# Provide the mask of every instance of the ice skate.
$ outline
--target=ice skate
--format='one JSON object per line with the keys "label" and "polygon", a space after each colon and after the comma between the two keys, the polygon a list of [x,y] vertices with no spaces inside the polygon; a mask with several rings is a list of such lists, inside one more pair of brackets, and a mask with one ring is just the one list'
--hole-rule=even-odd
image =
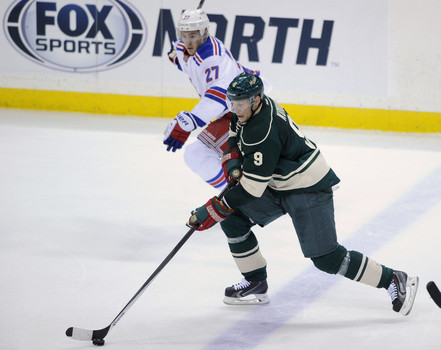
{"label": "ice skate", "polygon": [[266,304],[270,302],[270,301],[266,293],[268,289],[268,286],[266,280],[255,282],[247,281],[244,277],[240,282],[232,286],[225,289],[224,303],[230,305],[245,305]]}
{"label": "ice skate", "polygon": [[399,271],[393,271],[393,275],[391,283],[387,290],[390,295],[392,300],[393,310],[401,313],[406,316],[410,313],[413,305],[418,287],[419,281],[419,277],[412,277],[408,276],[405,272]]}

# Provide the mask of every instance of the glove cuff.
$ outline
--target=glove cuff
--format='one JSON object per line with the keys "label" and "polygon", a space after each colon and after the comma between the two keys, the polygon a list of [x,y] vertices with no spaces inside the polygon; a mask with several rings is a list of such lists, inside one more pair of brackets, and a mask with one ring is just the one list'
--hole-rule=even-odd
{"label": "glove cuff", "polygon": [[187,132],[191,132],[197,128],[197,124],[195,119],[191,113],[186,111],[185,112],[181,111],[176,117],[176,119],[178,123],[181,128],[182,129]]}
{"label": "glove cuff", "polygon": [[234,179],[237,181],[242,177],[241,162],[241,158],[240,151],[237,147],[231,148],[233,149],[227,148],[227,149],[221,159],[222,166],[225,176],[229,179]]}
{"label": "glove cuff", "polygon": [[234,212],[235,210],[231,208],[225,203],[221,200],[216,197],[214,199],[216,208],[220,213],[226,217],[227,216]]}
{"label": "glove cuff", "polygon": [[234,212],[234,210],[229,208],[216,197],[214,197],[208,201],[205,206],[205,208],[208,214],[214,222],[220,222],[226,219],[230,214]]}

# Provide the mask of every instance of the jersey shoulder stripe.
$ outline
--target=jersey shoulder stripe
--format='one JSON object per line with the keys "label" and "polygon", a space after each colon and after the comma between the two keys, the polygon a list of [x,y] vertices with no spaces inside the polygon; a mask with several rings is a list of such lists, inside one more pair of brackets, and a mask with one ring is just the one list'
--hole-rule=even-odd
{"label": "jersey shoulder stripe", "polygon": [[195,54],[193,58],[193,59],[196,63],[198,66],[206,59],[212,56],[221,56],[222,54],[222,46],[219,40],[211,36],[210,35],[209,39],[204,42],[199,48]]}
{"label": "jersey shoulder stripe", "polygon": [[197,52],[196,52],[194,56],[193,55],[193,59],[197,65],[197,66],[201,66],[200,65],[203,61],[203,60]]}
{"label": "jersey shoulder stripe", "polygon": [[213,54],[221,56],[222,54],[222,48],[220,42],[215,38],[211,36],[210,35],[210,39],[212,43],[213,50]]}
{"label": "jersey shoulder stripe", "polygon": [[224,97],[226,97],[226,95],[227,89],[217,86],[213,86],[209,89],[212,89],[222,94],[223,94]]}
{"label": "jersey shoulder stripe", "polygon": [[179,51],[184,52],[185,48],[185,47],[182,41],[178,41],[176,45],[176,50]]}
{"label": "jersey shoulder stripe", "polygon": [[226,90],[222,88],[214,86],[207,90],[204,96],[213,100],[219,103],[226,108],[227,108],[226,99]]}

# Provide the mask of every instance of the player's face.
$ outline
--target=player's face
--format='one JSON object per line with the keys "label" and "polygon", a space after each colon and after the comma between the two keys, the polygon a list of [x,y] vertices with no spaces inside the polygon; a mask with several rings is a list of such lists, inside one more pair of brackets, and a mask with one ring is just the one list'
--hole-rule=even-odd
{"label": "player's face", "polygon": [[231,107],[232,112],[236,114],[238,118],[241,123],[246,123],[250,118],[252,114],[252,106],[248,98],[243,100],[235,100],[231,101],[231,103],[232,109]]}
{"label": "player's face", "polygon": [[188,53],[188,54],[193,55],[195,54],[198,48],[202,45],[203,41],[203,39],[199,31],[181,31],[180,33],[180,37],[183,41]]}

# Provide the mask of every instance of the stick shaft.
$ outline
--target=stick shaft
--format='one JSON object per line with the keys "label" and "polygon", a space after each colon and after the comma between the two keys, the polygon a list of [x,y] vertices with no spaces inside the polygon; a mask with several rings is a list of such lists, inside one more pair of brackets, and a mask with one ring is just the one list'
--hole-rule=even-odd
{"label": "stick shaft", "polygon": [[[197,224],[188,230],[188,231],[173,249],[161,263],[141,287],[113,320],[110,325],[102,329],[96,330],[88,330],[75,327],[67,328],[66,335],[75,339],[82,340],[103,339],[108,333],[119,321],[122,318],[148,287],[162,270],[170,261],[182,247],[191,236],[197,229]],[[237,181],[233,179],[228,184],[221,192],[217,198],[221,199],[226,191],[237,183]]]}
{"label": "stick shaft", "polygon": [[205,1],[206,0],[200,0],[199,4],[197,8],[197,9],[201,9]]}
{"label": "stick shaft", "polygon": [[[122,317],[130,308],[153,281],[162,270],[171,260],[182,247],[191,236],[197,229],[197,226],[194,226],[188,230],[188,231],[168,255],[161,263],[147,280],[135,294],[132,298],[120,312],[111,323],[109,331],[114,326],[115,326]],[[221,192],[218,197],[220,199],[222,198],[225,192],[236,184],[236,180],[231,180],[225,188]],[[203,3],[204,0],[200,1]]]}

